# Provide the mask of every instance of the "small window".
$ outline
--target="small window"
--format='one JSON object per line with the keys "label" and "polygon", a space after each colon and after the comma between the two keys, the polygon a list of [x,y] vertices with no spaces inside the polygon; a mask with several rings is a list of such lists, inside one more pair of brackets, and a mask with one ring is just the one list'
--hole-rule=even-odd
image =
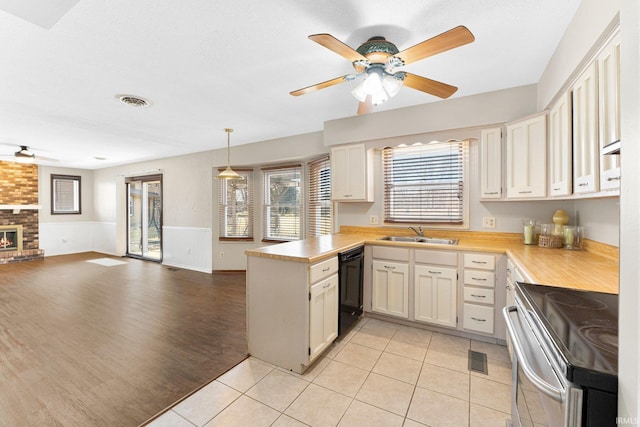
{"label": "small window", "polygon": [[308,212],[308,237],[312,237],[332,233],[332,213],[331,190],[331,179],[330,158],[327,156],[308,163],[309,176],[308,189],[309,199]]}
{"label": "small window", "polygon": [[384,219],[386,223],[417,223],[459,227],[467,226],[468,210],[468,197],[465,199],[465,170],[467,162],[468,141],[449,141],[388,148],[383,149],[384,199]]}
{"label": "small window", "polygon": [[81,214],[81,177],[68,175],[51,175],[51,214]]}
{"label": "small window", "polygon": [[264,181],[264,241],[291,241],[301,239],[302,232],[301,225],[302,206],[301,165],[297,165],[263,169]]}
{"label": "small window", "polygon": [[254,202],[253,187],[253,170],[247,170],[235,169],[241,178],[237,179],[218,179],[219,215],[219,240],[253,240],[253,206]]}

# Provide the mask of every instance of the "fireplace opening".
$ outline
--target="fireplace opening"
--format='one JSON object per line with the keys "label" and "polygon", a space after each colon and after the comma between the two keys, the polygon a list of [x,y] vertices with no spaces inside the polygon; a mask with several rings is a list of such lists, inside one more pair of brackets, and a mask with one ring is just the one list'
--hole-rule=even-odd
{"label": "fireplace opening", "polygon": [[0,226],[0,251],[22,251],[22,225],[13,225],[11,226]]}

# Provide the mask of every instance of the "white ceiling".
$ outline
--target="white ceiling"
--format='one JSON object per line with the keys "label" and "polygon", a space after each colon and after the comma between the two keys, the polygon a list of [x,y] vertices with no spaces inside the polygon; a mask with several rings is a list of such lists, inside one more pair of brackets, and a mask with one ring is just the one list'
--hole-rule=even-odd
{"label": "white ceiling", "polygon": [[[225,127],[233,127],[232,146],[322,130],[324,121],[355,115],[357,102],[350,93],[353,81],[298,97],[289,96],[290,91],[353,72],[349,61],[306,38],[309,34],[328,33],[355,48],[370,37],[380,35],[404,49],[458,25],[466,25],[476,37],[475,42],[404,67],[406,71],[458,86],[459,97],[537,82],[581,0],[345,0],[332,2],[315,0],[225,1],[196,0],[0,0],[0,155],[10,155],[24,144],[40,155],[60,160],[52,165],[91,169],[226,147]],[[433,96],[405,87],[376,112],[437,101]],[[119,94],[132,94],[151,100],[150,108],[136,108],[120,103],[115,97]]]}

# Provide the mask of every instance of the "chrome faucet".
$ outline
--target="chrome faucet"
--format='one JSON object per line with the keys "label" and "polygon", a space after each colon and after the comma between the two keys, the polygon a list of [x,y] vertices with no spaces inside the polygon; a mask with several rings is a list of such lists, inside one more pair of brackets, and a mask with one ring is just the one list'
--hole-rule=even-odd
{"label": "chrome faucet", "polygon": [[415,232],[418,236],[423,237],[423,231],[421,225],[420,227],[419,225],[417,230],[415,227],[410,227],[408,228]]}

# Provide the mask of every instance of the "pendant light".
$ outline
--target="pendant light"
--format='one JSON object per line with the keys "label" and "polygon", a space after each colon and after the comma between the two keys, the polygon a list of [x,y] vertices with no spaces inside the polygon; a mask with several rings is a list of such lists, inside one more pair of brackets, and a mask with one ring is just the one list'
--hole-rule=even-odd
{"label": "pendant light", "polygon": [[242,177],[236,172],[231,169],[230,164],[230,134],[234,130],[230,128],[225,128],[224,130],[227,134],[227,168],[216,176],[216,178],[221,179],[242,179]]}

